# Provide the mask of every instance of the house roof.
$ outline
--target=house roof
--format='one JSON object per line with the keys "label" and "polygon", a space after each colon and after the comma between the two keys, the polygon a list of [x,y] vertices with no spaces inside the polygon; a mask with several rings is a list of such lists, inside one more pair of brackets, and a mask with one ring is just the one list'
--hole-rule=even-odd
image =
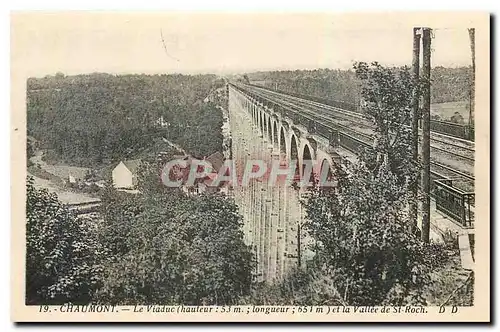
{"label": "house roof", "polygon": [[122,161],[125,166],[133,173],[135,173],[137,170],[141,162],[141,160],[140,159],[137,159],[133,160],[126,160]]}
{"label": "house roof", "polygon": [[173,155],[171,158],[171,160],[181,159],[182,160],[187,160],[187,156],[186,155],[182,155],[178,154],[177,155]]}
{"label": "house roof", "polygon": [[[217,179],[219,175],[216,173],[210,173],[203,179],[203,183],[207,186],[210,187],[214,187],[214,183]],[[230,181],[221,181],[217,183],[217,188],[228,187],[231,185],[232,185]]]}
{"label": "house roof", "polygon": [[224,162],[224,155],[220,152],[218,151],[214,153],[205,158],[205,160],[209,161],[212,165],[215,172],[219,172],[219,171],[222,166]]}

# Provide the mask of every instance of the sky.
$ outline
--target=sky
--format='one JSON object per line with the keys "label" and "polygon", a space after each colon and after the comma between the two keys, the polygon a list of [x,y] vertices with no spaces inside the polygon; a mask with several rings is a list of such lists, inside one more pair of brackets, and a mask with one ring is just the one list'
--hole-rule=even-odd
{"label": "sky", "polygon": [[365,14],[289,14],[145,13],[40,13],[14,13],[11,19],[11,62],[30,76],[43,76],[56,73],[73,74],[97,72],[124,73],[198,73],[212,72],[219,74],[281,69],[350,68],[354,61],[377,61],[386,65],[410,65],[412,53],[412,28],[427,23],[435,29],[432,44],[432,66],[467,66],[472,63],[467,28],[472,25],[466,16],[456,15],[447,19],[441,15]]}

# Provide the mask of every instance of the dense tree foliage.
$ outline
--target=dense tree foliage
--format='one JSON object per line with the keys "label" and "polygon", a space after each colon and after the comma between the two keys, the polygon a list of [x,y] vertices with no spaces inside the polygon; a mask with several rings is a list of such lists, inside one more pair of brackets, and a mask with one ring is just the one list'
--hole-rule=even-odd
{"label": "dense tree foliage", "polygon": [[[252,82],[283,91],[323,98],[326,100],[331,100],[353,104],[358,109],[359,103],[362,93],[359,87],[360,82],[353,70],[314,69],[314,70],[274,71],[249,73],[248,76]],[[432,68],[431,73],[432,84],[431,93],[431,103],[438,103],[469,100],[470,80],[472,73],[471,67],[446,68],[439,66]]]}
{"label": "dense tree foliage", "polygon": [[[87,303],[91,302],[123,304],[233,304],[250,291],[253,264],[250,248],[244,244],[241,228],[242,220],[232,199],[218,194],[188,196],[178,189],[168,189],[159,185],[136,195],[120,192],[109,187],[102,195],[102,207],[99,218],[75,218],[57,199],[55,195],[33,187],[32,181],[28,181],[27,212],[27,237],[26,300],[28,304],[53,303]],[[143,166],[141,180],[160,183],[153,166]]]}
{"label": "dense tree foliage", "polygon": [[262,285],[254,291],[250,297],[246,298],[244,303],[276,305],[282,304],[299,305],[427,305],[428,286],[432,287],[430,273],[441,266],[448,258],[440,245],[422,243],[419,238],[408,231],[406,209],[406,193],[385,163],[375,174],[364,165],[358,164],[343,167],[350,167],[348,174],[342,167],[336,170],[338,185],[335,190],[325,190],[315,189],[308,193],[305,203],[307,218],[304,228],[312,238],[315,256],[306,269],[294,271],[281,282],[275,285]]}
{"label": "dense tree foliage", "polygon": [[470,91],[470,86],[472,79],[472,67],[444,68],[446,67],[438,66],[431,69],[431,103],[439,103],[461,101],[469,101]]}
{"label": "dense tree foliage", "polygon": [[106,252],[104,247],[97,239],[95,231],[98,221],[74,217],[58,200],[56,194],[51,194],[44,190],[38,190],[33,186],[33,181],[30,177],[27,182],[26,213],[27,220],[26,229],[26,304],[52,304],[69,302],[78,303],[87,303],[92,298],[101,278],[102,267],[99,263]]}
{"label": "dense tree foliage", "polygon": [[[30,78],[27,83],[27,95],[28,133],[40,141],[43,147],[54,149],[56,158],[69,163],[88,166],[124,158],[133,158],[136,150],[149,146],[152,138],[164,136],[184,146],[195,154],[203,156],[210,154],[220,149],[222,138],[219,129],[222,123],[222,116],[213,104],[202,102],[213,89],[223,86],[223,82],[212,75],[187,76],[183,75],[124,75],[92,74],[90,75],[44,77],[40,79]],[[164,120],[164,127],[159,126],[158,120],[162,116]]]}
{"label": "dense tree foliage", "polygon": [[413,234],[409,232],[407,225],[406,199],[407,189],[403,187],[389,169],[388,165],[384,163],[375,173],[363,164],[354,165],[349,170],[349,175],[339,179],[339,185],[336,191],[314,191],[307,202],[308,230],[316,242],[319,252],[316,258],[321,266],[325,265],[325,273],[330,276],[342,299],[350,304],[369,305],[423,303],[422,291],[428,280],[427,276],[430,268],[425,261],[429,254],[425,245]]}

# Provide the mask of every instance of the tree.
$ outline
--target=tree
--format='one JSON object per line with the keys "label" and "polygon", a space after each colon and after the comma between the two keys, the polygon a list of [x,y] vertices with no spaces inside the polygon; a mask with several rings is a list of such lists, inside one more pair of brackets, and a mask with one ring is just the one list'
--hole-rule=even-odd
{"label": "tree", "polygon": [[424,263],[424,245],[412,234],[407,230],[406,194],[396,178],[391,172],[387,164],[383,164],[378,172],[374,173],[363,164],[358,164],[350,167],[349,174],[340,178],[337,171],[338,186],[335,190],[323,191],[319,190],[311,192],[306,204],[307,217],[306,228],[316,242],[317,263],[330,278],[342,300],[351,305],[420,304],[425,302],[422,296],[423,287],[427,281],[427,267]]}
{"label": "tree", "polygon": [[105,254],[105,250],[95,237],[98,221],[78,218],[71,214],[58,200],[56,194],[51,194],[45,190],[39,190],[34,187],[32,178],[28,178],[27,183],[26,215],[27,219],[26,230],[27,251],[26,256],[26,304],[59,304],[68,302],[79,303],[88,303],[99,286],[99,277],[103,267],[99,263],[100,258]]}
{"label": "tree", "polygon": [[362,83],[362,99],[364,103],[363,112],[374,125],[375,138],[373,150],[364,154],[363,158],[372,172],[378,172],[383,163],[387,164],[391,172],[397,176],[399,181],[411,181],[416,177],[412,167],[411,148],[411,129],[409,125],[411,117],[412,95],[414,84],[411,73],[408,67],[396,68],[386,68],[375,62],[370,65],[361,62],[354,65],[355,72]]}

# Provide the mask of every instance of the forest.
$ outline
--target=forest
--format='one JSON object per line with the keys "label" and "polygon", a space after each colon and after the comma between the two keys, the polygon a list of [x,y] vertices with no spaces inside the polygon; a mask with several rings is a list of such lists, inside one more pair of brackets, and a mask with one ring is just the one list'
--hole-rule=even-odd
{"label": "forest", "polygon": [[[312,96],[334,101],[352,104],[354,108],[358,107],[361,95],[360,81],[353,70],[323,69],[316,69],[314,70],[275,71],[247,73],[247,76],[252,83],[283,91]],[[471,67],[446,68],[441,66],[438,66],[431,69],[431,78],[432,82],[431,91],[431,103],[439,103],[465,101],[469,101],[469,88],[472,71]]]}
{"label": "forest", "polygon": [[[255,282],[253,275],[255,261],[250,247],[244,243],[241,227],[243,221],[233,198],[216,193],[188,196],[176,188],[165,187],[158,180],[158,171],[173,151],[155,160],[143,162],[139,171],[137,195],[126,194],[109,187],[100,193],[101,202],[100,217],[78,218],[66,209],[56,196],[34,186],[30,178],[27,182],[27,237],[26,304],[90,303],[137,304],[152,303],[198,305],[272,304],[277,305],[383,305],[388,306],[442,304],[472,305],[473,298],[474,272],[470,273],[463,286],[457,291],[457,283],[464,279],[459,270],[458,241],[452,236],[442,244],[426,243],[408,219],[407,204],[417,198],[411,196],[408,187],[415,179],[414,166],[409,155],[410,132],[395,121],[404,112],[410,112],[411,76],[406,68],[396,71],[379,66],[360,63],[355,68],[356,78],[364,82],[363,96],[369,105],[368,113],[380,138],[390,138],[386,131],[399,132],[399,140],[381,139],[379,144],[360,153],[359,162],[339,165],[334,171],[339,185],[333,190],[313,189],[305,195],[303,205],[307,217],[303,228],[313,239],[315,255],[306,265],[293,271],[282,280],[273,284]],[[389,128],[380,124],[389,117]],[[382,103],[375,102],[388,95]]]}
{"label": "forest", "polygon": [[[224,82],[213,75],[115,75],[95,73],[87,75],[67,76],[59,74],[42,78],[30,78],[27,82],[27,134],[38,140],[42,148],[50,150],[51,161],[61,162],[76,166],[99,167],[116,161],[123,158],[135,158],[138,152],[150,146],[155,138],[164,137],[182,146],[196,156],[205,156],[221,149],[222,137],[219,129],[222,124],[222,116],[212,103],[202,102],[212,90],[223,86]],[[160,126],[158,121],[162,116],[164,125]]]}
{"label": "forest", "polygon": [[[97,74],[69,77],[59,74],[55,76],[28,80],[28,135],[37,139],[37,148],[50,149],[54,161],[97,167],[111,161],[139,155],[142,161],[138,174],[138,193],[134,195],[118,191],[109,185],[98,193],[101,205],[98,215],[76,216],[69,211],[54,193],[36,187],[32,177],[27,180],[27,225],[26,304],[92,303],[135,304],[153,303],[172,304],[234,304],[240,296],[248,295],[251,287],[253,260],[249,247],[243,243],[242,218],[233,200],[220,194],[188,196],[179,189],[164,187],[158,179],[158,173],[165,162],[180,152],[168,147],[150,146],[160,144],[162,136],[181,146],[189,154],[202,157],[222,149],[222,114],[213,102],[204,102],[210,92],[223,86],[224,82],[211,75],[188,76],[180,75],[133,75],[119,76]],[[161,116],[163,125],[156,123]]]}
{"label": "forest", "polygon": [[[217,304],[234,304],[240,296],[249,295],[252,277],[251,273],[253,264],[250,248],[244,244],[241,228],[242,220],[232,199],[218,195],[185,196],[179,189],[148,185],[148,189],[135,196],[109,188],[101,194],[102,206],[98,216],[78,217],[69,212],[57,198],[46,190],[35,188],[31,179],[27,180],[27,245],[26,278],[26,304],[59,304],[71,302],[77,304],[184,304],[188,305]],[[140,184],[158,182],[152,167],[144,166],[141,173]]]}

